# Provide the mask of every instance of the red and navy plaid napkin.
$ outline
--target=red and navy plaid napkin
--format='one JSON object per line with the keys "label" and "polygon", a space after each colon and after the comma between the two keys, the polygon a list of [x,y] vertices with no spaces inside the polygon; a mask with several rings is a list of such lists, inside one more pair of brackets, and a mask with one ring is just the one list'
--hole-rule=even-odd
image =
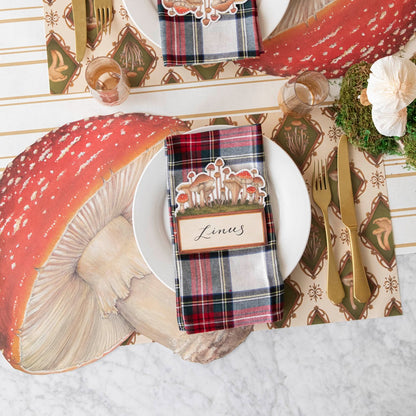
{"label": "red and navy plaid napkin", "polygon": [[177,315],[179,328],[189,333],[205,332],[255,324],[275,322],[283,318],[283,281],[279,269],[276,246],[276,239],[270,203],[267,196],[265,203],[266,230],[268,241],[265,246],[230,250],[225,250],[196,254],[180,254],[176,238],[177,226],[175,212],[176,186],[187,181],[187,175],[191,170],[196,173],[202,172],[208,164],[220,158],[234,171],[245,169],[257,169],[260,175],[265,176],[264,167],[263,139],[260,125],[255,125],[198,133],[173,136],[166,139],[166,148],[168,172],[168,192],[172,231],[173,236],[172,241],[176,264],[176,281]]}
{"label": "red and navy plaid napkin", "polygon": [[238,4],[238,11],[234,14],[225,14],[217,21],[212,23],[206,28],[200,19],[191,14],[180,16],[170,16],[160,0],[158,0],[158,11],[161,33],[163,59],[166,66],[192,65],[213,63],[230,60],[244,59],[259,56],[263,51],[261,35],[258,26],[256,0],[248,0],[242,4]]}

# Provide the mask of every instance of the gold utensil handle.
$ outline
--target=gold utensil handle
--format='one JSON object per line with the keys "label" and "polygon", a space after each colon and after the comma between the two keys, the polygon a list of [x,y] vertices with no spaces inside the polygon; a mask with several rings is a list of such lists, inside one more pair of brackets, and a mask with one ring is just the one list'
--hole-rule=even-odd
{"label": "gold utensil handle", "polygon": [[349,228],[350,239],[351,247],[352,261],[353,273],[353,282],[354,298],[358,300],[361,303],[366,303],[371,296],[371,292],[369,287],[367,278],[362,262],[359,246],[359,242],[357,230],[356,228]]}
{"label": "gold utensil handle", "polygon": [[338,304],[342,301],[345,296],[345,292],[338,271],[333,253],[329,222],[327,212],[323,212],[324,221],[327,247],[328,262],[327,269],[327,291],[328,297],[334,304]]}

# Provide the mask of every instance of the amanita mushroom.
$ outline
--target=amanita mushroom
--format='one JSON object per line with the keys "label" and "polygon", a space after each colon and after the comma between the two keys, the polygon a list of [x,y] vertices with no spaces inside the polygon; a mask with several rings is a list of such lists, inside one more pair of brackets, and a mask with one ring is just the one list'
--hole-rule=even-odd
{"label": "amanita mushroom", "polygon": [[214,335],[191,338],[177,329],[175,309],[175,297],[172,291],[164,292],[164,286],[148,270],[137,249],[131,224],[131,206],[136,186],[143,169],[161,145],[159,141],[175,130],[186,130],[184,123],[176,119],[139,114],[127,114],[98,117],[68,124],[48,134],[25,150],[6,169],[0,182],[0,348],[8,361],[15,367],[30,373],[43,373],[69,370],[96,360],[119,345],[135,331],[151,335],[152,339],[193,360],[205,362],[208,348],[210,358],[217,358],[240,343],[248,335],[241,332],[221,332]]}
{"label": "amanita mushroom", "polygon": [[186,193],[182,193],[177,196],[177,201],[179,205],[179,211],[182,213],[186,212],[185,211],[185,206],[184,208],[185,203],[189,201],[189,198],[187,194]]}
{"label": "amanita mushroom", "polygon": [[315,70],[320,71],[329,78],[337,78],[343,75],[352,64],[362,61],[373,62],[378,58],[395,53],[409,40],[414,33],[416,27],[415,0],[392,1],[388,0],[369,1],[364,3],[360,0],[300,0],[291,1],[284,17],[270,37],[263,42],[264,52],[259,58],[247,59],[240,65],[274,75],[291,76],[306,70]]}
{"label": "amanita mushroom", "polygon": [[192,208],[194,207],[194,204],[192,192],[191,193],[190,188],[192,185],[193,179],[196,175],[195,172],[191,171],[192,172],[189,172],[187,176],[189,180],[189,182],[185,182],[180,184],[177,188],[178,192],[179,191],[185,192],[188,196],[188,199],[189,207]]}
{"label": "amanita mushroom", "polygon": [[241,199],[242,203],[246,203],[247,193],[247,186],[251,184],[253,182],[253,178],[251,174],[248,170],[240,170],[236,175],[236,180],[242,185],[243,189]]}
{"label": "amanita mushroom", "polygon": [[253,204],[255,195],[257,191],[256,187],[252,186],[250,186],[247,188],[247,192],[249,196],[249,204]]}
{"label": "amanita mushroom", "polygon": [[256,197],[259,198],[259,194],[262,187],[263,188],[265,185],[265,183],[262,177],[260,176],[255,176],[253,179],[253,186],[257,187],[256,188]]}

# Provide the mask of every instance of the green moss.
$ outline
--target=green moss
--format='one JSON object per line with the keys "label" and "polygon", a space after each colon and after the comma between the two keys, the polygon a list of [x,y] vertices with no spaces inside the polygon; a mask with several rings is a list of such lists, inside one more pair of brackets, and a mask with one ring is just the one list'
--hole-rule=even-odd
{"label": "green moss", "polygon": [[[397,137],[386,137],[378,133],[372,121],[371,112],[372,105],[364,106],[360,103],[358,98],[362,90],[367,87],[367,82],[369,77],[371,64],[365,62],[361,62],[351,66],[345,75],[342,81],[339,100],[335,103],[336,117],[336,123],[347,135],[351,143],[361,149],[362,149],[375,156],[382,154],[396,154],[401,152]],[[416,167],[416,100],[408,106],[408,113],[407,132],[401,139],[403,143],[409,166]],[[416,56],[411,60],[416,63]]]}
{"label": "green moss", "polygon": [[235,205],[227,204],[220,205],[216,204],[211,207],[210,206],[189,208],[185,209],[185,212],[183,213],[178,212],[177,215],[179,217],[191,216],[196,215],[203,215],[225,213],[230,212],[245,211],[262,208],[264,206],[256,203],[252,204],[248,204],[248,201],[244,204],[239,204]]}

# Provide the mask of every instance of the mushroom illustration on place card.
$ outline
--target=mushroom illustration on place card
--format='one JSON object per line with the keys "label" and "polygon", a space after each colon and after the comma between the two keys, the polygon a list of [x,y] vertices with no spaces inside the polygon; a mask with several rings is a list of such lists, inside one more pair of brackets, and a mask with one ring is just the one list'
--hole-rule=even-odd
{"label": "mushroom illustration on place card", "polygon": [[235,14],[238,10],[236,5],[245,3],[248,0],[162,0],[163,7],[168,11],[168,15],[172,17],[177,16],[182,16],[191,14],[196,18],[201,20],[204,26],[209,26],[211,23],[219,20],[222,14]]}
{"label": "mushroom illustration on place card", "polygon": [[132,203],[136,187],[143,170],[162,145],[161,141],[172,131],[186,131],[187,127],[182,121],[173,118],[135,113],[96,117],[67,124],[49,133],[21,153],[6,169],[0,181],[0,348],[12,367],[34,374],[58,372],[74,369],[98,359],[124,342],[136,331],[163,345],[187,360],[203,363],[222,357],[243,342],[253,328],[249,327],[191,336],[179,330],[176,318],[176,296],[150,272],[137,247],[132,226]]}
{"label": "mushroom illustration on place card", "polygon": [[216,160],[208,163],[202,171],[198,173],[191,171],[186,174],[188,181],[180,183],[176,188],[175,206],[175,214],[178,226],[177,242],[181,253],[207,252],[222,249],[234,249],[252,247],[266,244],[265,219],[264,208],[267,195],[265,190],[266,182],[256,169],[240,169],[235,171],[221,158],[216,158]]}
{"label": "mushroom illustration on place card", "polygon": [[176,198],[177,206],[175,212],[177,216],[194,215],[200,214],[203,207],[203,214],[209,214],[230,211],[237,211],[264,207],[267,194],[264,189],[266,184],[264,178],[258,174],[257,169],[242,169],[235,172],[228,166],[227,166],[222,158],[218,158],[213,162],[208,163],[204,170],[198,173],[191,171],[187,174],[188,181],[180,183],[176,188],[177,193]]}

